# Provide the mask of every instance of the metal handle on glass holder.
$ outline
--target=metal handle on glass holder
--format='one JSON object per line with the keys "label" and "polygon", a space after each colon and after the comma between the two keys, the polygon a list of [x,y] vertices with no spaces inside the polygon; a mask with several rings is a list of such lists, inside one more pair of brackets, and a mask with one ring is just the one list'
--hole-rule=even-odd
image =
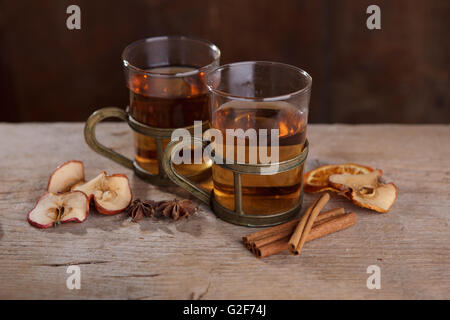
{"label": "metal handle on glass holder", "polygon": [[[200,138],[193,137],[191,141],[173,141],[168,144],[164,153],[163,160],[163,168],[167,175],[172,181],[192,194],[205,203],[210,205],[211,195],[178,173],[176,171],[173,166],[172,157],[185,147],[190,146],[193,144],[202,144],[203,148],[207,146],[209,142],[202,141]],[[306,140],[303,151],[297,156],[291,159],[273,164],[241,164],[239,163],[227,164],[222,161],[216,164],[222,167],[233,171],[235,175],[246,174],[267,175],[271,175],[288,171],[303,164],[307,157],[309,142]],[[217,155],[215,155],[215,159],[218,159]],[[239,189],[239,194],[242,192]]]}
{"label": "metal handle on glass holder", "polygon": [[203,149],[210,142],[203,141],[199,138],[194,137],[189,141],[171,141],[167,146],[164,152],[162,164],[163,165],[163,169],[168,177],[175,183],[192,194],[200,200],[205,203],[209,205],[211,199],[210,194],[193,183],[177,172],[173,166],[172,157],[185,147],[190,147],[193,145],[197,145],[201,144]]}
{"label": "metal handle on glass holder", "polygon": [[119,164],[131,169],[133,169],[133,160],[132,160],[117,152],[105,146],[99,142],[96,137],[95,130],[97,124],[105,119],[110,118],[117,118],[122,120],[128,123],[128,115],[126,111],[117,107],[106,107],[96,111],[90,116],[86,122],[84,129],[84,135],[86,143],[96,152],[118,163]]}

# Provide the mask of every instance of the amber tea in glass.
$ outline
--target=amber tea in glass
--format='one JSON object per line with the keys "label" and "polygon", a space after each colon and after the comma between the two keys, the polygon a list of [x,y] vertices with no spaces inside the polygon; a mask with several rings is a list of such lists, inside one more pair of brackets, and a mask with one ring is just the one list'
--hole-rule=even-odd
{"label": "amber tea in glass", "polygon": [[[258,129],[267,129],[269,133],[268,141],[271,141],[270,129],[279,129],[279,161],[284,161],[299,155],[303,149],[306,137],[306,115],[289,103],[277,102],[264,102],[258,103],[238,102],[234,101],[226,103],[217,109],[213,118],[212,126],[220,130],[225,138],[227,128],[241,128],[245,130],[251,128]],[[299,166],[289,171],[272,175],[260,175],[242,174],[243,210],[248,214],[276,213],[289,210],[297,204],[300,196],[303,166]],[[214,164],[212,169],[215,199],[226,208],[234,211],[234,179],[233,172]],[[248,136],[245,142],[245,153],[247,162],[250,149]],[[219,154],[224,155],[228,146],[224,144],[223,146],[216,145],[223,150],[215,150]],[[235,159],[237,155],[236,138],[233,144]],[[271,148],[269,144],[267,153],[271,154]],[[260,147],[258,140],[257,150]]]}
{"label": "amber tea in glass", "polygon": [[[311,80],[307,73],[295,67],[283,64],[267,62],[245,62],[223,66],[212,72],[208,78],[208,85],[211,92],[211,126],[221,131],[226,140],[226,129],[256,129],[266,129],[269,135],[267,141],[271,141],[270,133],[272,129],[278,129],[278,147],[279,161],[289,160],[299,155],[303,150],[306,139],[306,132]],[[303,164],[288,171],[270,175],[241,174],[242,192],[242,210],[248,215],[267,215],[285,212],[297,206],[300,200],[302,186]],[[214,188],[214,199],[226,209],[235,210],[235,201],[234,178],[233,171],[213,163],[212,172]],[[227,144],[224,138],[224,143],[216,146],[216,152],[222,159],[226,158],[226,148],[235,148],[233,155],[237,155],[237,139]],[[249,160],[248,154],[252,148],[247,137],[245,141],[246,164]],[[256,146],[256,153],[262,147],[267,147],[267,153],[271,154],[271,145],[260,146],[259,137]]]}
{"label": "amber tea in glass", "polygon": [[[208,112],[209,101],[205,84],[205,76],[208,71],[218,66],[220,53],[216,46],[208,42],[184,37],[158,37],[138,41],[131,44],[124,50],[123,57],[125,69],[126,83],[130,93],[129,113],[136,121],[155,128],[172,129],[193,126],[195,121],[208,121],[209,110]],[[159,173],[156,139],[134,131],[135,139],[136,160],[140,167],[153,174]],[[176,166],[177,171],[184,175],[194,177],[210,167],[209,163],[202,162],[202,164],[184,165],[183,164]],[[163,149],[171,139],[167,138],[162,141]]]}
{"label": "amber tea in glass", "polygon": [[[186,140],[175,139],[169,143],[164,153],[162,165],[169,178],[175,183],[191,193],[204,203],[209,204],[216,215],[227,222],[247,226],[268,226],[282,223],[292,218],[300,211],[302,204],[303,167],[309,150],[306,135],[308,111],[312,79],[306,72],[296,67],[280,63],[255,61],[228,64],[217,68],[207,74],[206,84],[209,92],[209,119],[211,127],[202,137],[191,137]],[[179,163],[179,153],[192,145],[202,145],[204,154],[212,160],[212,193],[206,190],[199,184],[193,183],[176,172],[174,163]]]}

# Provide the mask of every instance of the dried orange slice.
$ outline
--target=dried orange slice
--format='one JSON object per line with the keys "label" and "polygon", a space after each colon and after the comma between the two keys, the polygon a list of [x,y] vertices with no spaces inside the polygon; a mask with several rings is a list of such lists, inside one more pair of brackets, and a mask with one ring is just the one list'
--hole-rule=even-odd
{"label": "dried orange slice", "polygon": [[304,179],[304,192],[314,193],[326,191],[340,192],[341,191],[329,185],[328,179],[329,175],[346,173],[355,174],[365,174],[374,171],[374,169],[370,167],[352,163],[346,163],[348,164],[328,165],[322,166],[306,173]]}

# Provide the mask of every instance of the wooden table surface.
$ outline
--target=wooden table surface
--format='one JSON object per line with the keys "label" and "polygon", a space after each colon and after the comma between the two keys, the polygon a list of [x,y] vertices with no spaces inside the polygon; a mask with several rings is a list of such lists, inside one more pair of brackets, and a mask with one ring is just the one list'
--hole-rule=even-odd
{"label": "wooden table surface", "polygon": [[[172,222],[167,220],[147,219],[135,224],[124,215],[104,216],[92,210],[87,220],[82,224],[70,223],[46,230],[39,230],[29,225],[25,216],[45,189],[49,175],[58,164],[71,159],[84,160],[88,180],[104,170],[110,173],[127,173],[135,197],[161,200],[187,196],[178,187],[160,188],[144,183],[131,172],[91,151],[84,142],[81,123],[26,124],[0,124],[0,298],[63,299],[98,298],[129,299],[339,299],[450,298],[450,125],[309,125],[310,153],[306,163],[308,170],[324,164],[355,162],[383,169],[385,180],[394,182],[399,188],[398,200],[388,214],[380,214],[356,207],[343,198],[333,196],[327,207],[344,206],[347,210],[356,212],[358,220],[354,227],[306,244],[301,256],[292,256],[285,253],[262,259],[255,258],[242,246],[241,237],[254,230],[229,224],[217,219],[207,206],[200,204],[199,212],[187,220]],[[99,140],[121,152],[133,155],[131,133],[125,124],[108,123],[98,126]],[[81,290],[69,290],[66,286],[68,265],[79,265],[81,270]],[[381,289],[369,290],[365,284],[369,275],[366,271],[371,264],[381,267]],[[306,193],[304,204],[308,205],[314,198]]]}

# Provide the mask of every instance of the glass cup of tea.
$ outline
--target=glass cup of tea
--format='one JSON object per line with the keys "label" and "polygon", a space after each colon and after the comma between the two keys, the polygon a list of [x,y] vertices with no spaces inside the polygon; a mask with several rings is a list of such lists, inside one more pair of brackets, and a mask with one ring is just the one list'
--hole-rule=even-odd
{"label": "glass cup of tea", "polygon": [[[122,55],[126,84],[130,94],[129,106],[126,110],[112,107],[100,109],[93,113],[87,121],[85,128],[85,138],[90,147],[95,151],[127,167],[135,170],[138,175],[152,183],[162,185],[171,184],[162,168],[161,163],[164,149],[169,142],[173,130],[181,127],[193,130],[194,120],[203,121],[203,127],[208,128],[209,100],[206,85],[206,73],[219,66],[220,50],[213,44],[207,41],[180,36],[164,36],[139,40],[132,43],[125,48]],[[95,125],[104,119],[112,117],[119,118],[128,122],[134,133],[134,141],[136,156],[133,161],[99,143],[95,136]],[[183,165],[175,166],[178,172],[193,179],[211,174],[210,161],[189,166]]]}
{"label": "glass cup of tea", "polygon": [[[289,219],[300,211],[302,202],[303,166],[308,150],[306,135],[307,121],[312,79],[308,73],[296,67],[280,63],[259,61],[233,63],[216,68],[207,75],[207,85],[210,96],[209,104],[211,129],[204,133],[200,142],[197,136],[190,141],[173,139],[166,149],[163,164],[169,178],[211,206],[216,215],[225,220],[237,224],[251,226],[266,226],[281,223]],[[191,143],[201,144],[213,161],[212,170],[213,190],[209,193],[183,177],[174,170],[174,158]]]}

